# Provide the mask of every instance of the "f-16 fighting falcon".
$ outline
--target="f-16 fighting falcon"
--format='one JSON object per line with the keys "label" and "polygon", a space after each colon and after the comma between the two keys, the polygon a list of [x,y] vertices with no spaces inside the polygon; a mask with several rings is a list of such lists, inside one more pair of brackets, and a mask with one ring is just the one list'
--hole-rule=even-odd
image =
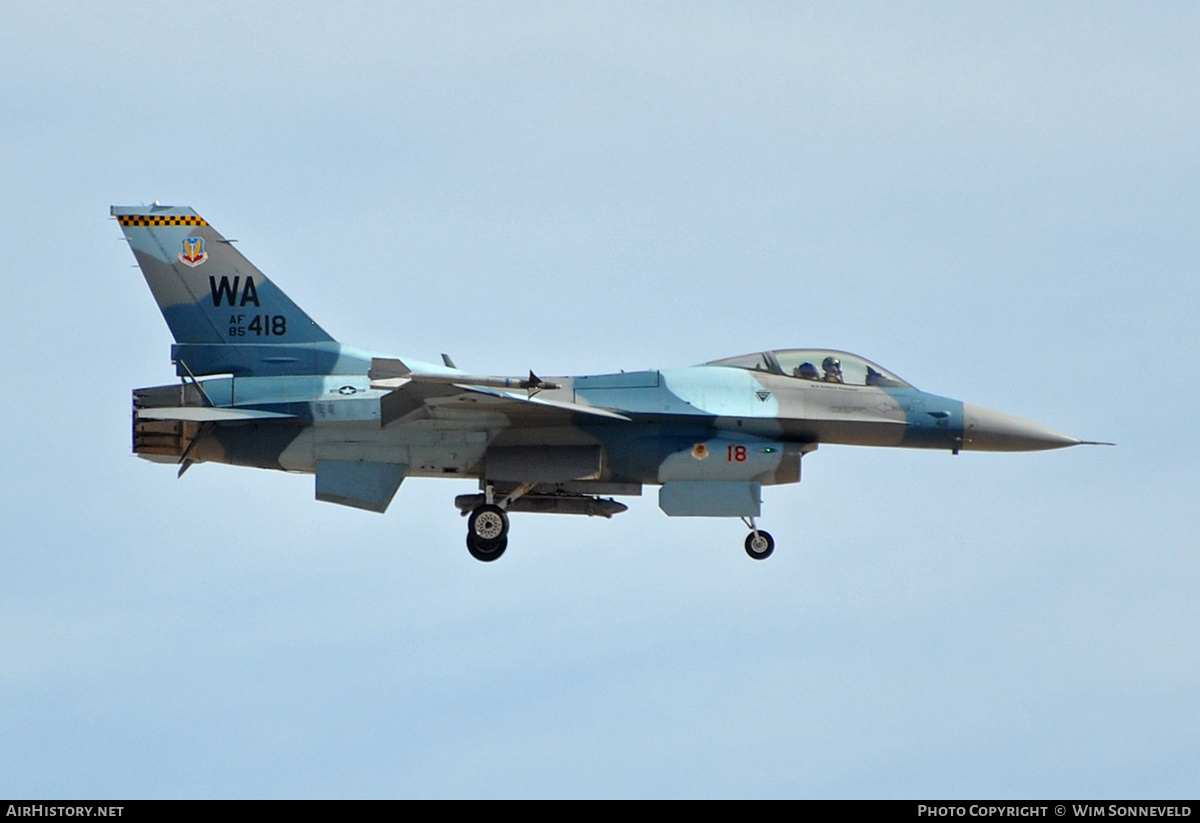
{"label": "f-16 fighting falcon", "polygon": [[495,561],[507,548],[510,512],[539,512],[610,517],[627,509],[612,497],[640,495],[645,485],[658,485],[658,505],[669,516],[738,517],[749,527],[744,550],[759,561],[773,554],[774,538],[759,526],[761,486],[799,482],[802,459],[822,443],[948,450],[1027,451],[1067,447],[1085,442],[1028,420],[918,390],[883,367],[845,351],[779,348],[683,368],[571,377],[497,377],[464,373],[444,354],[439,365],[360,350],[338,342],[191,208],[155,205],[111,208],[175,340],[170,353],[181,382],[133,391],[133,452],[145,459],[179,465],[180,476],[194,463],[213,462],[314,474],[317,500],[383,513],[406,477],[477,478],[478,493],[457,496],[455,504],[467,518],[467,548],[477,560]]}

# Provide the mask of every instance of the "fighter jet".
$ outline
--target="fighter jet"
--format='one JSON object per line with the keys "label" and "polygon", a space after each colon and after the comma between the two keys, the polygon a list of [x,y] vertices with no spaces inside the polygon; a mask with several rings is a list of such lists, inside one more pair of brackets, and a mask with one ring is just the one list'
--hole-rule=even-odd
{"label": "fighter jet", "polygon": [[446,354],[439,365],[362,350],[339,343],[191,208],[155,205],[111,208],[174,338],[171,355],[180,382],[133,391],[133,452],[145,459],[179,465],[179,476],[195,463],[212,462],[314,474],[316,500],[383,513],[406,477],[476,478],[479,492],[454,499],[467,521],[466,548],[479,561],[495,561],[507,548],[510,513],[537,512],[610,517],[628,508],[613,497],[641,495],[644,486],[658,486],[658,505],[667,516],[737,517],[748,527],[744,548],[751,558],[765,560],[774,550],[774,538],[759,526],[762,486],[800,482],[802,459],[824,443],[947,450],[1026,451],[1061,448],[1085,442],[1031,421],[919,390],[883,367],[849,352],[810,348],[761,351],[683,368],[552,378],[474,375],[458,369]]}

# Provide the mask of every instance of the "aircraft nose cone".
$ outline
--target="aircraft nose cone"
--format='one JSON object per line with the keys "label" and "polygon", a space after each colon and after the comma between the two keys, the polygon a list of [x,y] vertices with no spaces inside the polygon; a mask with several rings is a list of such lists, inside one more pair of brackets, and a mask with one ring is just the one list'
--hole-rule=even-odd
{"label": "aircraft nose cone", "polygon": [[1028,451],[1052,449],[1078,445],[1083,441],[1032,421],[964,402],[963,449],[989,451]]}

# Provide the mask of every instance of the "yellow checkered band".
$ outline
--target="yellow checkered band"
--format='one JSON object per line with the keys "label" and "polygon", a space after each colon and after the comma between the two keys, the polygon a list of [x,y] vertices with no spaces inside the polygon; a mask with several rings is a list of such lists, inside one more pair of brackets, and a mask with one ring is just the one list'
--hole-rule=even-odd
{"label": "yellow checkered band", "polygon": [[118,219],[120,226],[208,226],[204,219],[198,216],[170,215],[119,215]]}

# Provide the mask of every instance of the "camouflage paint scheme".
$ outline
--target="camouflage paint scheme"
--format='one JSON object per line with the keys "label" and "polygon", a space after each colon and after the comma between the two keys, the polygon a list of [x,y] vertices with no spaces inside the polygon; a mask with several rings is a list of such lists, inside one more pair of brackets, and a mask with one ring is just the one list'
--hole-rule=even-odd
{"label": "camouflage paint scheme", "polygon": [[546,379],[473,376],[454,367],[448,358],[440,365],[358,350],[338,343],[192,209],[156,205],[111,208],[175,339],[171,355],[182,383],[134,391],[134,452],[147,459],[180,465],[180,474],[194,463],[214,462],[314,474],[317,499],[383,513],[406,476],[479,478],[481,493],[455,500],[469,520],[468,549],[481,560],[495,559],[507,545],[508,511],[536,511],[610,516],[626,509],[610,496],[639,495],[644,485],[660,485],[659,504],[668,515],[743,517],[750,529],[745,550],[759,560],[773,551],[771,536],[756,527],[762,485],[799,482],[802,457],[824,443],[957,450],[1022,451],[1057,448],[1085,442],[1029,421],[918,390],[873,363],[846,352],[813,349],[768,351],[687,368]]}

